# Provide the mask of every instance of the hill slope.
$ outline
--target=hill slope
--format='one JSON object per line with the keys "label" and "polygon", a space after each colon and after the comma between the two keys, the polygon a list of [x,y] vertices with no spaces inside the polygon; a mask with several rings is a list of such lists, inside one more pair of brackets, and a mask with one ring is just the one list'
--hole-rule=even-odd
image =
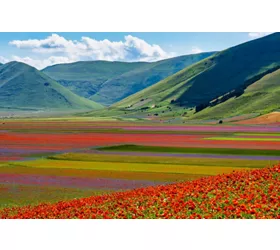
{"label": "hill slope", "polygon": [[70,64],[62,64],[48,67],[42,71],[46,74],[74,92],[79,95],[104,104],[109,105],[118,101],[147,87],[152,85],[168,76],[173,74],[186,67],[213,54],[212,52],[183,56],[173,58],[151,63],[143,62],[132,63],[99,61],[87,62],[78,62]]}
{"label": "hill slope", "polygon": [[270,113],[256,117],[256,118],[249,119],[241,121],[235,122],[235,124],[248,124],[248,125],[252,124],[257,125],[255,124],[261,125],[259,124],[272,125],[280,125],[280,112],[272,112]]}
{"label": "hill slope", "polygon": [[236,116],[244,114],[256,113],[263,114],[268,113],[272,111],[280,109],[280,69],[266,75],[259,80],[255,82],[245,89],[244,94],[238,97],[234,97],[216,106],[207,108],[203,110],[196,114],[193,118],[200,119],[216,118],[217,119],[225,118],[231,116]]}
{"label": "hill slope", "polygon": [[100,90],[94,95],[90,99],[94,100],[98,102],[110,105],[127,97],[141,90],[154,84],[171,75],[192,64],[204,59],[205,58],[211,56],[214,52],[208,52],[206,53],[196,54],[177,57],[156,62],[147,64],[139,68],[135,69],[113,78],[109,80],[102,84]]}
{"label": "hill slope", "polygon": [[143,108],[148,108],[154,105],[163,106],[170,105],[176,107],[192,108],[209,102],[232,91],[241,89],[259,79],[259,75],[265,74],[264,72],[272,71],[280,67],[280,51],[279,47],[280,39],[280,33],[274,33],[274,34],[239,45],[215,54],[212,56],[186,68],[154,85],[139,92],[129,97],[114,105],[113,108],[118,109],[128,109],[135,112]]}
{"label": "hill slope", "polygon": [[30,108],[39,109],[97,109],[102,107],[102,105],[96,103],[78,96],[41,72],[30,66],[19,62],[11,62],[4,65],[0,66],[0,108],[11,108],[28,109]]}
{"label": "hill slope", "polygon": [[133,63],[114,62],[102,61],[84,61],[67,64],[60,64],[48,67],[42,70],[46,74],[53,79],[57,81],[62,85],[66,87],[75,93],[86,98],[89,98],[96,93],[97,93],[103,83],[112,78],[122,74],[133,69],[141,67],[146,64],[141,62]]}

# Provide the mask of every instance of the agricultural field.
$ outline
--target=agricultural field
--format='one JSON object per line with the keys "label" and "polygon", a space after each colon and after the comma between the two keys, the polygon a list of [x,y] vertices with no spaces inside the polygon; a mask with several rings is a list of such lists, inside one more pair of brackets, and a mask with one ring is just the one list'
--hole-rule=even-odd
{"label": "agricultural field", "polygon": [[[27,208],[34,212],[41,207],[53,206],[56,212],[58,204],[69,204],[82,202],[88,204],[98,203],[100,208],[110,206],[109,200],[130,198],[136,203],[135,197],[155,193],[162,189],[168,193],[176,187],[189,190],[196,183],[202,183],[222,182],[225,174],[239,180],[239,172],[242,179],[250,172],[265,175],[267,167],[272,167],[280,161],[280,128],[276,126],[257,126],[224,124],[216,125],[170,125],[148,122],[111,121],[107,120],[94,120],[89,118],[39,119],[33,119],[23,119],[3,120],[0,124],[0,197],[0,217],[12,217],[14,213],[16,217],[28,217]],[[101,214],[98,206],[96,208],[100,216],[95,216],[92,212],[88,215],[79,211],[77,217],[122,217],[131,218],[137,216],[137,213],[111,214]],[[152,216],[148,213],[141,213],[141,218],[165,217],[185,217],[176,211],[172,216],[162,211],[154,211]],[[212,217],[207,213],[197,213],[189,217]],[[233,213],[226,214],[216,213],[214,217],[226,216],[233,217]],[[275,183],[279,182],[279,173],[274,175]],[[51,212],[45,214],[48,218],[54,216]],[[145,206],[154,201],[148,199]],[[59,217],[69,216],[63,212]],[[37,217],[31,212],[29,217]],[[266,216],[260,213],[257,217]],[[259,169],[265,168],[262,173]]]}
{"label": "agricultural field", "polygon": [[280,187],[279,183],[280,167],[277,165],[271,168],[266,168],[247,171],[238,171],[234,173],[208,177],[196,180],[167,185],[160,185],[153,187],[144,188],[123,192],[118,192],[110,194],[92,196],[88,198],[76,199],[69,201],[62,201],[55,204],[41,204],[37,206],[27,206],[16,208],[7,208],[0,211],[0,218],[26,219],[30,218],[45,219],[43,218],[53,219],[57,218],[64,219],[72,218],[83,219],[110,219],[114,218],[121,219],[149,218],[180,219],[199,219],[203,218],[208,219],[220,219],[225,218],[236,219],[240,218],[251,219],[257,218],[258,219],[280,219],[280,202],[279,197]]}

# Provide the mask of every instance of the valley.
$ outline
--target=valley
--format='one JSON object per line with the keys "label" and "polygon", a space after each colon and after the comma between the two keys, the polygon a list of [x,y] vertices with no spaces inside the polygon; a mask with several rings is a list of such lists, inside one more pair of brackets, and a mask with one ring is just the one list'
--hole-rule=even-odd
{"label": "valley", "polygon": [[202,52],[148,62],[140,61],[117,61],[93,60],[54,64],[39,70],[23,62],[13,61],[0,65],[0,218],[63,218],[96,219],[115,218],[232,218],[279,218],[280,144],[280,33],[274,33],[220,51]]}

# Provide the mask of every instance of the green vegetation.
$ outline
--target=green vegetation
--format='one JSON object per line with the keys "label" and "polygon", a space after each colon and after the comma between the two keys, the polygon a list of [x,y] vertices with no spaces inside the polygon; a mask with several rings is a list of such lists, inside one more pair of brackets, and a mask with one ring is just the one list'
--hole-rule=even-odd
{"label": "green vegetation", "polygon": [[0,107],[5,108],[33,109],[35,110],[52,109],[74,109],[80,110],[99,109],[103,106],[73,93],[69,90],[50,78],[48,76],[32,67],[23,63],[17,62],[10,62],[0,67]]}
{"label": "green vegetation", "polygon": [[[53,176],[81,177],[91,178],[93,180],[97,178],[106,178],[124,180],[146,180],[166,182],[173,181],[186,180],[195,179],[206,175],[190,174],[175,173],[169,172],[170,173],[150,172],[152,171],[144,172],[139,172],[135,173],[132,169],[128,171],[119,171],[118,168],[109,171],[105,169],[97,169],[84,168],[80,168],[76,161],[76,168],[59,168],[59,166],[55,167],[46,167],[42,168],[36,167],[32,167],[24,165],[23,166],[24,162],[20,162],[21,165],[15,165],[18,163],[2,166],[1,166],[0,170],[2,175],[2,173],[14,174],[15,172],[18,174],[30,175]],[[113,162],[109,162],[105,163],[108,165],[116,164]],[[105,192],[104,188],[101,189]],[[54,162],[53,160],[48,162]]]}
{"label": "green vegetation", "polygon": [[214,175],[224,173],[229,173],[240,168],[245,169],[250,169],[243,166],[233,167],[229,166],[205,165],[199,165],[199,163],[191,165],[167,164],[161,164],[139,163],[132,163],[116,162],[112,163],[104,162],[78,161],[56,160],[39,160],[20,162],[16,162],[14,166],[34,168],[57,169],[71,169],[88,170],[111,171],[115,171],[134,172],[135,174],[144,172],[155,173],[168,174],[173,173],[177,174],[206,175]]}
{"label": "green vegetation", "polygon": [[95,195],[99,195],[109,193],[109,191],[101,190],[80,189],[76,188],[50,187],[52,186],[37,186],[14,184],[0,184],[0,188],[1,192],[0,199],[0,209],[8,207],[15,206],[36,205],[42,203],[54,203],[63,200],[68,200],[87,197]]}
{"label": "green vegetation", "polygon": [[117,62],[98,61],[86,62],[79,62],[68,64],[61,64],[48,67],[42,71],[78,95],[85,97],[102,104],[109,105],[154,84],[186,67],[203,59],[213,54],[213,52],[209,52],[199,54],[182,56],[173,58],[151,63],[139,62],[135,63]]}
{"label": "green vegetation", "polygon": [[280,69],[273,72],[264,76],[264,77],[252,84],[245,90],[244,94],[236,98],[232,98],[216,106],[205,109],[193,116],[193,119],[200,119],[217,118],[222,118],[244,114],[253,113],[257,111],[258,113],[263,114],[276,110],[280,109]]}
{"label": "green vegetation", "polygon": [[48,76],[57,81],[65,87],[77,94],[86,98],[90,98],[92,96],[97,93],[104,83],[110,79],[118,76],[128,71],[132,70],[136,68],[143,67],[146,63],[139,62],[133,63],[118,62],[98,61],[83,61],[79,62],[65,64],[60,64],[48,67],[42,70]]}
{"label": "green vegetation", "polygon": [[[55,111],[75,110],[77,116],[86,116],[102,118],[106,117],[112,120],[129,120],[133,121],[154,120],[169,123],[217,122],[221,124],[280,110],[280,50],[278,49],[280,41],[280,32],[265,37],[241,44],[217,53],[211,52],[177,57],[151,63],[145,62],[118,62],[96,61],[78,62],[67,64],[59,64],[45,68],[41,72],[25,64],[17,62],[11,62],[0,66],[0,109],[14,113],[27,111],[36,116],[36,111]],[[106,109],[100,103],[111,106]]]}
{"label": "green vegetation", "polygon": [[136,163],[159,164],[185,165],[192,166],[190,165],[208,166],[241,167],[252,168],[259,167],[261,168],[265,166],[270,165],[273,163],[277,163],[277,161],[261,160],[234,159],[218,158],[200,158],[199,156],[196,158],[185,158],[173,156],[148,156],[118,155],[98,154],[76,153],[66,153],[48,157],[48,159],[54,160],[79,161],[85,161],[102,162],[115,163],[113,162],[130,163]]}
{"label": "green vegetation", "polygon": [[[240,95],[240,89],[244,88],[244,85],[252,84],[260,79],[257,77],[280,67],[280,52],[278,48],[280,40],[280,33],[274,33],[274,34],[236,46],[215,54],[174,74],[155,84],[113,105],[113,110],[117,115],[119,110],[141,115],[143,108],[148,108],[151,114],[151,107],[160,106],[163,110],[167,110],[168,105],[173,111],[177,108],[177,114],[182,114],[184,108],[192,108],[212,101],[232,91],[236,91]],[[245,98],[247,93],[245,92],[241,106],[245,104],[244,109],[237,113],[239,106],[233,106],[234,109],[232,114],[232,105],[228,105],[225,109],[227,114],[221,116],[214,110],[211,114],[207,115],[208,109],[204,110],[194,115],[194,111],[187,110],[186,118],[211,119],[223,117],[235,114],[237,115],[246,112],[253,111],[256,113],[259,111],[269,111],[278,107],[280,102],[274,101],[279,99],[278,92],[274,93],[270,86],[270,97],[260,89],[255,88],[255,92],[250,94],[249,98]],[[272,84],[275,90],[277,84]],[[254,105],[247,105],[252,101]],[[231,98],[228,102],[232,102]]]}
{"label": "green vegetation", "polygon": [[169,153],[173,153],[196,154],[208,154],[229,155],[249,155],[276,156],[280,156],[280,150],[247,149],[225,148],[193,148],[171,147],[150,146],[132,145],[118,145],[116,146],[101,147],[97,149],[103,151],[110,151],[133,152],[150,152]]}
{"label": "green vegetation", "polygon": [[270,136],[280,136],[280,133],[256,133],[248,132],[246,133],[234,133],[235,136],[265,136],[263,137]]}
{"label": "green vegetation", "polygon": [[231,137],[212,137],[210,138],[204,138],[207,140],[215,140],[222,141],[226,140],[231,141],[280,141],[280,138],[253,138]]}

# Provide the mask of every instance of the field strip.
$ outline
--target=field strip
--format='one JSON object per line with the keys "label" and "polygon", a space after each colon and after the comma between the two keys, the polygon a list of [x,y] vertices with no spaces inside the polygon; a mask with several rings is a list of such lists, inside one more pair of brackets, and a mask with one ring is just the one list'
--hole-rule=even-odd
{"label": "field strip", "polygon": [[[57,187],[49,186],[27,185],[22,185],[13,183],[13,184],[0,184],[1,195],[0,198],[0,209],[13,206],[37,205],[45,202],[49,203],[53,203],[58,202],[62,200],[68,200],[87,197],[91,196],[107,194],[115,190],[106,190],[88,189]],[[13,190],[13,192],[10,191]]]}
{"label": "field strip", "polygon": [[[192,159],[198,160],[202,158],[208,159],[210,160],[217,159],[215,160],[223,159],[244,160],[249,160],[276,161],[280,161],[280,156],[276,156],[254,155],[237,155],[213,154],[193,153],[195,154],[187,153],[156,153],[142,152],[144,153],[138,152],[113,152],[105,151],[101,154],[108,155],[118,155],[127,157],[132,156],[136,156],[141,157],[138,161],[139,163],[142,157],[158,157],[158,159],[161,163],[160,157],[164,157],[166,159],[167,157],[171,158],[188,158],[188,162]],[[56,159],[60,159],[55,157],[54,157]]]}
{"label": "field strip", "polygon": [[247,138],[243,137],[245,138],[235,137],[210,137],[208,138],[203,138],[206,140],[216,140],[220,141],[218,140],[225,141],[225,140],[232,141],[280,141],[280,138]]}
{"label": "field strip", "polygon": [[168,173],[146,172],[119,171],[102,170],[82,169],[70,169],[64,168],[66,169],[48,168],[39,168],[23,166],[7,166],[1,168],[0,176],[4,174],[14,174],[16,171],[16,174],[29,175],[55,176],[83,177],[94,179],[95,178],[107,178],[116,179],[139,180],[147,180],[165,182],[171,182],[185,180],[189,180],[196,179],[208,176],[209,175],[201,174],[203,175],[195,174]]}
{"label": "field strip", "polygon": [[170,173],[193,174],[214,175],[224,173],[229,173],[235,170],[245,169],[249,170],[254,168],[235,167],[211,166],[202,166],[196,165],[188,166],[182,165],[152,164],[130,163],[117,163],[119,162],[109,164],[105,162],[84,162],[78,161],[44,160],[35,160],[37,161],[25,162],[17,162],[16,164],[19,166],[25,166],[29,167],[40,168],[75,169],[89,169],[96,170],[119,171],[144,172],[165,173]]}
{"label": "field strip", "polygon": [[249,158],[237,158],[242,156],[235,155],[229,157],[226,155],[215,155],[220,158],[212,157],[213,158],[206,157],[202,157],[205,155],[194,155],[197,157],[187,157],[187,154],[170,154],[167,156],[163,153],[156,156],[151,152],[152,156],[145,153],[132,152],[129,156],[127,152],[104,152],[100,154],[73,153],[67,153],[48,157],[48,159],[56,160],[77,161],[84,161],[91,162],[89,161],[102,162],[108,162],[112,163],[116,162],[123,163],[159,164],[186,165],[215,166],[236,167],[259,167],[261,168],[265,166],[278,163],[280,157],[268,156],[267,157],[261,156],[243,156]]}
{"label": "field strip", "polygon": [[100,151],[113,152],[140,152],[167,153],[171,154],[175,153],[194,154],[206,154],[229,155],[245,155],[250,156],[248,155],[269,156],[280,156],[280,150],[276,149],[252,149],[248,148],[244,149],[238,148],[202,148],[196,147],[198,148],[184,147],[177,147],[155,146],[151,146],[137,145],[121,144],[119,145],[115,145],[103,147],[96,148]]}
{"label": "field strip", "polygon": [[249,133],[236,133],[233,135],[238,136],[279,136],[280,138],[280,133],[253,133],[247,132]]}

